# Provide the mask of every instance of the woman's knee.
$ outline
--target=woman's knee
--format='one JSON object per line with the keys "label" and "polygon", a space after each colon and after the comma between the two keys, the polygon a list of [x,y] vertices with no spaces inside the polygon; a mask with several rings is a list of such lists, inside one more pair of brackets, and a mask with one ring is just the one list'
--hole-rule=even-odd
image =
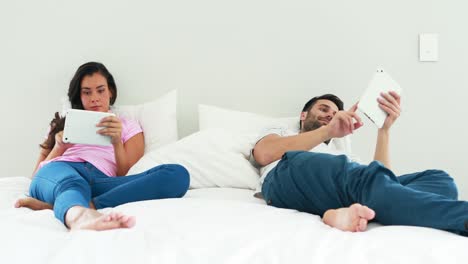
{"label": "woman's knee", "polygon": [[172,176],[174,180],[174,191],[177,197],[181,197],[185,195],[185,194],[188,190],[190,183],[190,175],[188,171],[184,166],[177,164],[169,164],[168,166],[172,172]]}
{"label": "woman's knee", "polygon": [[167,193],[162,196],[168,196],[165,198],[178,198],[184,196],[187,191],[189,187],[190,181],[190,177],[189,173],[186,168],[181,165],[177,164],[165,164],[155,168],[154,172],[158,172],[153,174],[154,175],[153,179],[157,181],[155,184],[158,185],[164,185],[164,189]]}
{"label": "woman's knee", "polygon": [[85,193],[89,193],[89,185],[76,171],[65,164],[57,163],[58,164],[49,163],[38,171],[32,181],[30,187],[30,195],[35,198],[45,202],[53,204],[55,200],[55,198],[63,192],[71,189],[75,189]]}

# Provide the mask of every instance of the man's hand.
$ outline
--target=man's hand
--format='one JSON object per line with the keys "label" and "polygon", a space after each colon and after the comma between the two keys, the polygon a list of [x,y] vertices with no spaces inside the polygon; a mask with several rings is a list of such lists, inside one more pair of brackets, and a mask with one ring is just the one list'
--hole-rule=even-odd
{"label": "man's hand", "polygon": [[401,99],[399,95],[395,92],[393,91],[388,92],[390,93],[381,93],[382,98],[378,98],[379,107],[389,114],[385,120],[383,127],[380,129],[388,131],[393,124],[400,115],[401,111],[400,104]]}
{"label": "man's hand", "polygon": [[357,103],[351,107],[348,111],[340,111],[336,113],[330,122],[326,127],[328,132],[329,138],[339,138],[343,137],[352,133],[363,125],[360,117],[356,113],[357,107]]}

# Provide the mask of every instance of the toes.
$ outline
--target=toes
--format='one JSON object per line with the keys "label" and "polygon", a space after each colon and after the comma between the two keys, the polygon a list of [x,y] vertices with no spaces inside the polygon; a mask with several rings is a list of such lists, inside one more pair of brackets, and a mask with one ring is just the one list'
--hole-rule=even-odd
{"label": "toes", "polygon": [[104,215],[102,218],[104,222],[109,222],[113,221],[113,219],[111,215],[110,214],[108,215]]}
{"label": "toes", "polygon": [[127,221],[125,223],[125,227],[130,228],[134,226],[135,226],[136,222],[136,218],[133,216],[129,216]]}
{"label": "toes", "polygon": [[357,226],[358,231],[365,231],[367,229],[367,225],[368,221],[365,219],[361,218],[359,221],[358,228]]}
{"label": "toes", "polygon": [[129,218],[129,216],[123,215],[118,219],[122,222],[127,222]]}
{"label": "toes", "polygon": [[365,218],[368,220],[372,220],[375,216],[375,211],[370,208],[366,206],[364,206],[364,207],[367,212],[367,216]]}
{"label": "toes", "polygon": [[116,212],[112,212],[105,216],[104,221],[107,222],[111,222],[118,223],[119,227],[128,228],[129,228],[133,227],[136,223],[136,218],[133,216],[129,216],[122,214],[124,213]]}
{"label": "toes", "polygon": [[120,223],[116,221],[109,221],[105,222],[100,222],[96,225],[96,229],[94,230],[103,230],[116,229],[120,227]]}
{"label": "toes", "polygon": [[372,220],[375,216],[375,211],[366,206],[364,206],[360,204],[353,204],[352,206],[357,212],[358,216],[367,220]]}

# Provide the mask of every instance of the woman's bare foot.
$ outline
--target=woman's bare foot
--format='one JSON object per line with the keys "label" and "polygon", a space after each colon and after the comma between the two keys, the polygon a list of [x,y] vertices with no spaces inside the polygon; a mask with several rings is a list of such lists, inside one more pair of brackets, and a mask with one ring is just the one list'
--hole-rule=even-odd
{"label": "woman's bare foot", "polygon": [[80,229],[97,230],[105,230],[121,228],[130,228],[134,226],[136,222],[135,217],[122,214],[123,213],[112,212],[108,214],[103,214],[95,210],[79,206],[74,206],[67,211],[65,219],[66,225],[72,230]]}
{"label": "woman's bare foot", "polygon": [[344,231],[358,232],[366,230],[368,221],[372,220],[375,216],[375,212],[371,209],[366,206],[356,203],[347,208],[341,208],[333,210],[326,211],[323,217],[323,222],[328,225]]}
{"label": "woman's bare foot", "polygon": [[53,209],[53,207],[52,205],[36,199],[31,197],[27,197],[25,198],[21,198],[16,201],[14,206],[17,208],[24,207],[29,208],[33,210],[38,210]]}
{"label": "woman's bare foot", "polygon": [[[16,201],[14,207],[18,208],[23,207],[25,207],[34,210],[38,210],[53,209],[52,205],[34,198],[30,197],[25,197],[27,198],[21,198]],[[90,207],[90,208],[95,209],[95,205],[91,202],[89,203]]]}

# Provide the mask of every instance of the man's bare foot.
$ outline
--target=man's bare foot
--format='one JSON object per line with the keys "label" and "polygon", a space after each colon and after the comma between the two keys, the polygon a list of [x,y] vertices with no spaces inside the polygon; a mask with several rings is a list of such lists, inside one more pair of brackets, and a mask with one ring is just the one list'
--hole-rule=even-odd
{"label": "man's bare foot", "polygon": [[[15,208],[25,207],[34,210],[38,210],[53,209],[52,205],[34,198],[30,197],[25,197],[27,198],[21,198],[16,201],[14,205]],[[90,207],[90,208],[95,209],[95,205],[91,202],[89,203]]]}
{"label": "man's bare foot", "polygon": [[27,197],[25,198],[21,198],[16,201],[14,206],[17,208],[24,207],[29,208],[33,210],[38,210],[53,209],[53,207],[52,205],[36,199],[31,197]]}
{"label": "man's bare foot", "polygon": [[136,221],[135,217],[125,215],[121,213],[116,212],[112,212],[108,214],[103,214],[95,210],[79,206],[74,206],[68,210],[66,214],[65,221],[70,230],[84,229],[93,230],[105,230],[121,228],[130,228],[134,226]]}
{"label": "man's bare foot", "polygon": [[375,212],[371,209],[366,206],[356,203],[347,208],[341,208],[333,210],[326,211],[323,217],[323,222],[328,225],[344,231],[358,232],[366,230],[368,221],[372,220],[375,216]]}

